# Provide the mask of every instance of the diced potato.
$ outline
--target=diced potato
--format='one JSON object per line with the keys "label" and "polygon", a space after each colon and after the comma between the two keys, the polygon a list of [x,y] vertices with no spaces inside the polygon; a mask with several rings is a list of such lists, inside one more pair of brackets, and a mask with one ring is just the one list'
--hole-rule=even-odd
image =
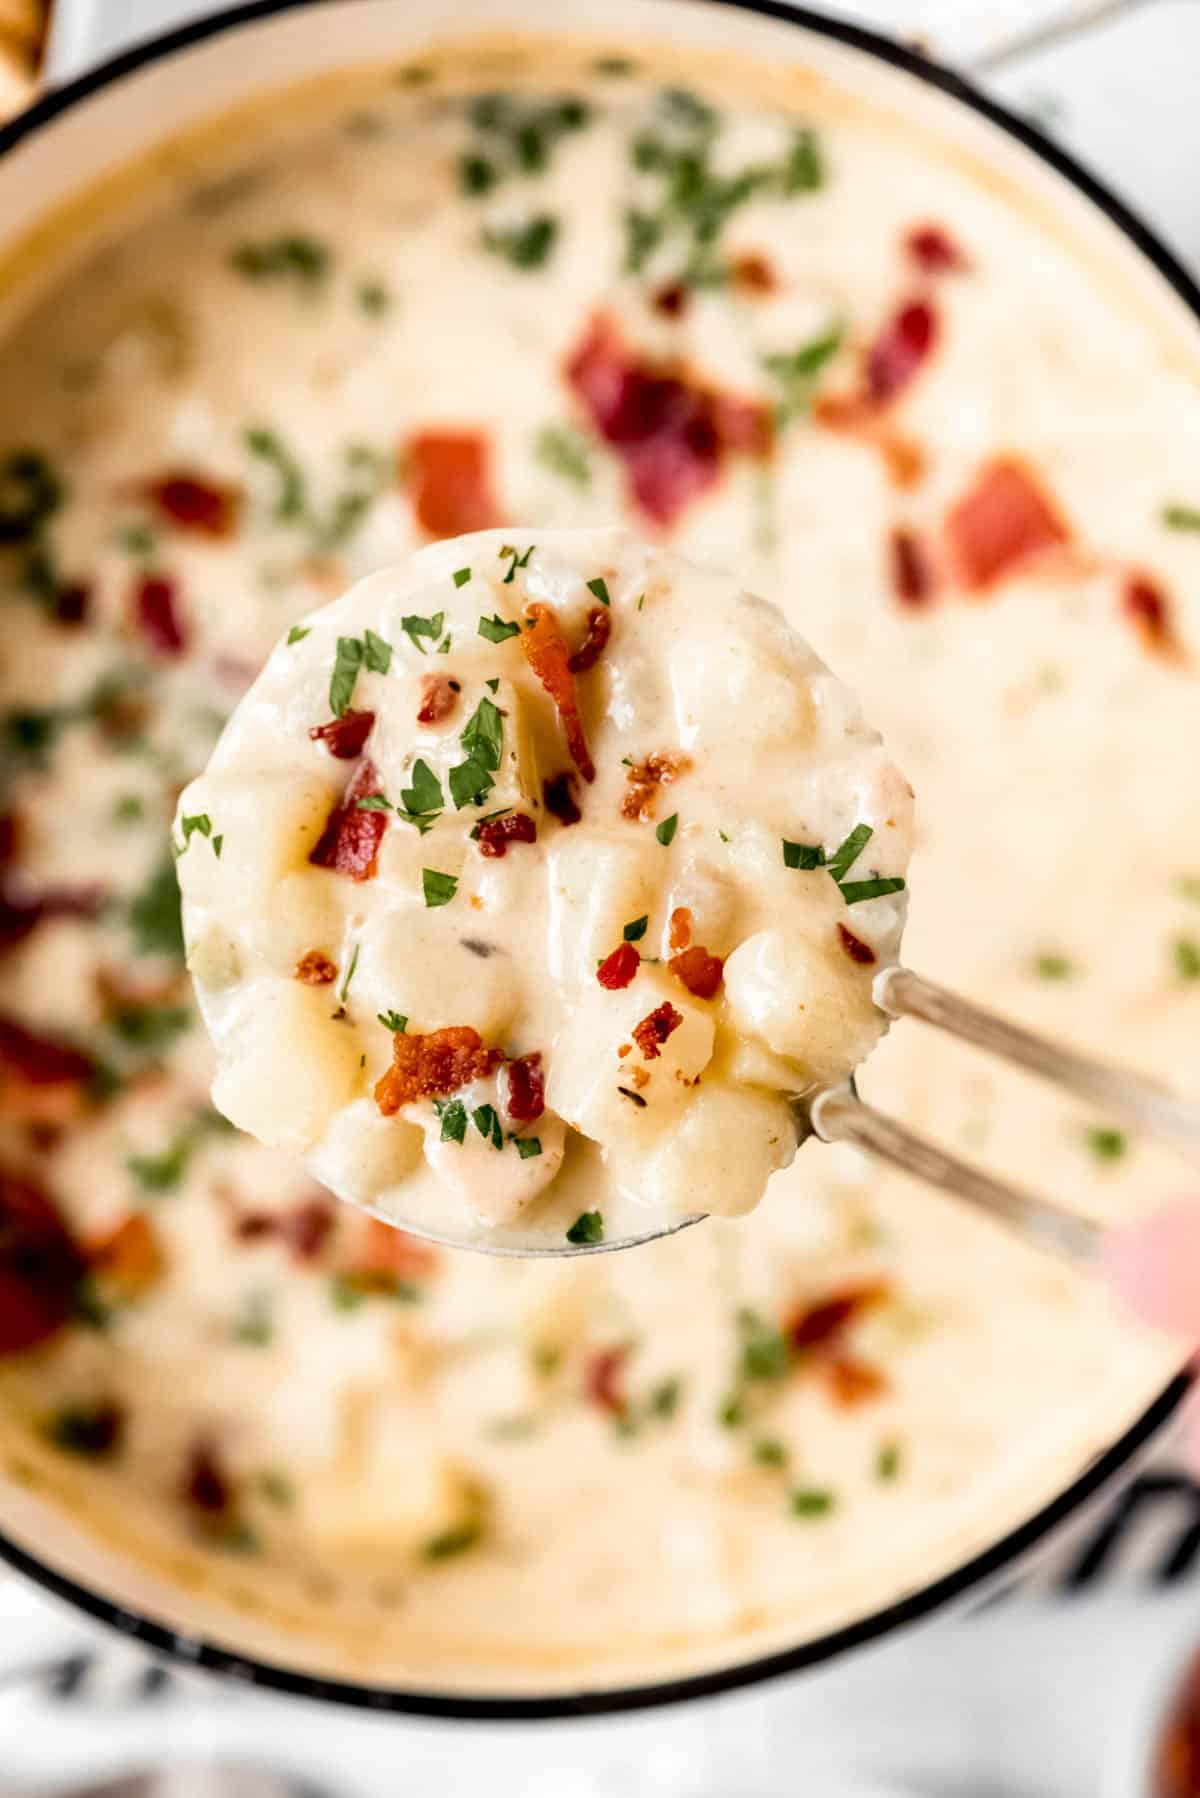
{"label": "diced potato", "polygon": [[688,641],[688,653],[673,659],[671,673],[678,734],[685,748],[709,742],[726,753],[730,745],[730,718],[738,718],[735,746],[741,756],[768,746],[786,745],[791,752],[813,739],[817,727],[810,682],[821,666],[810,650],[795,637],[779,613],[749,596],[742,596],[732,622],[726,605]]}
{"label": "diced potato", "polygon": [[549,900],[548,963],[553,980],[594,984],[596,965],[620,943],[625,924],[649,912],[655,904],[663,856],[649,831],[616,835],[601,835],[579,826],[561,835],[546,861]]}
{"label": "diced potato", "polygon": [[768,1048],[794,1062],[803,1084],[838,1077],[864,1059],[877,1042],[887,1021],[872,1001],[871,969],[858,966],[845,954],[834,929],[815,937],[798,930],[774,929],[758,933],[742,942],[725,963],[725,996],[736,1028],[765,1042]]}
{"label": "diced potato", "polygon": [[735,1088],[715,1079],[702,1084],[663,1147],[653,1156],[643,1178],[645,1195],[653,1204],[682,1213],[702,1211],[721,1216],[741,1216],[759,1203],[770,1175],[791,1163],[797,1148],[796,1128],[785,1100]]}
{"label": "diced potato", "polygon": [[198,988],[208,993],[217,993],[226,991],[235,985],[241,976],[241,958],[237,944],[222,925],[217,924],[207,929],[192,942],[187,957],[187,968]]}
{"label": "diced potato", "polygon": [[[695,1091],[695,1083],[712,1058],[715,1032],[711,1010],[690,998],[680,985],[644,964],[634,982],[623,991],[609,992],[594,982],[573,1015],[569,1032],[555,1044],[550,1060],[547,1099],[550,1107],[586,1136],[609,1148],[649,1148],[686,1108]],[[661,1046],[659,1056],[647,1060],[634,1042],[633,1028],[666,999],[684,1020]],[[622,1057],[618,1050],[628,1043],[630,1051]]]}
{"label": "diced potato", "polygon": [[241,938],[246,949],[271,972],[292,976],[300,959],[311,950],[320,950],[336,962],[341,952],[343,913],[338,886],[324,871],[309,866],[287,875],[278,884],[269,914],[255,914],[245,925]]}
{"label": "diced potato", "polygon": [[[523,1156],[508,1138],[508,1127],[502,1130],[503,1147],[496,1150],[490,1137],[486,1139],[471,1120],[462,1142],[441,1139],[441,1121],[426,1110],[425,1155],[434,1173],[490,1225],[513,1224],[550,1183],[561,1167],[565,1146],[565,1126],[562,1119],[549,1112],[519,1130],[520,1138],[538,1140],[540,1153]],[[496,1082],[476,1083],[455,1096],[465,1105],[469,1121],[475,1110],[486,1102],[496,1106]]]}
{"label": "diced potato", "polygon": [[452,1025],[472,1025],[489,1042],[499,1044],[514,1014],[519,995],[517,977],[510,955],[489,942],[486,915],[464,909],[459,931],[447,931],[444,910],[431,913],[415,904],[411,909],[379,913],[362,929],[352,995],[355,1007],[369,1015],[394,1010],[408,1018],[410,1032],[421,1033]]}
{"label": "diced potato", "polygon": [[309,1161],[313,1172],[342,1198],[358,1204],[370,1204],[390,1188],[399,1185],[420,1162],[423,1143],[421,1131],[400,1117],[382,1117],[372,1098],[363,1096],[335,1113],[330,1125]]}
{"label": "diced potato", "polygon": [[695,848],[687,849],[680,872],[669,893],[664,920],[663,954],[673,953],[669,943],[669,921],[676,910],[684,907],[691,915],[691,943],[704,946],[713,954],[723,955],[732,943],[738,918],[739,902],[735,881]]}
{"label": "diced potato", "polygon": [[[291,871],[303,869],[337,799],[338,787],[319,776],[261,774],[252,783],[202,776],[185,789],[179,804],[175,826],[176,841],[183,841],[183,818],[203,816],[210,820],[210,836],[194,831],[177,863],[180,886],[187,906],[219,905],[226,917],[235,909],[247,914],[268,915],[273,911],[278,883]],[[220,837],[220,854],[212,845]]]}
{"label": "diced potato", "polygon": [[308,1149],[323,1136],[335,1112],[359,1095],[361,1074],[356,1033],[331,1018],[334,1007],[327,989],[308,987],[295,980],[262,980],[249,987],[222,1031],[222,1064],[212,1089],[213,1104],[234,1124],[272,1146],[300,1150]]}
{"label": "diced potato", "polygon": [[335,1552],[339,1562],[356,1563],[365,1570],[398,1572],[399,1556],[421,1559],[437,1554],[437,1544],[460,1534],[464,1539],[485,1526],[489,1507],[487,1488],[434,1446],[422,1447],[414,1406],[401,1398],[393,1401],[352,1391],[346,1399],[352,1415],[346,1419],[344,1451],[334,1467],[310,1471],[300,1492],[304,1531],[317,1543]]}

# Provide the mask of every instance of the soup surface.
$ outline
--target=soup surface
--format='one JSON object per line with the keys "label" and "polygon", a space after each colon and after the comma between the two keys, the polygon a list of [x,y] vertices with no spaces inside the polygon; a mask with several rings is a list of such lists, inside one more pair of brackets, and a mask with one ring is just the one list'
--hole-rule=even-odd
{"label": "soup surface", "polygon": [[[113,1542],[229,1607],[287,1618],[289,1655],[383,1677],[501,1687],[647,1676],[818,1633],[941,1573],[1030,1513],[1120,1432],[1167,1377],[1167,1350],[1119,1325],[1099,1292],[970,1216],[842,1151],[810,1145],[748,1221],[710,1223],[639,1252],[547,1267],[439,1251],[335,1205],[297,1165],[228,1130],[206,1101],[213,1070],[185,977],[170,824],[177,797],[275,643],[325,598],[430,538],[478,528],[626,524],[771,594],[862,699],[921,798],[908,960],[1035,1025],[1167,1074],[1192,1059],[1200,1032],[1200,785],[1196,783],[1200,414],[1194,377],[1092,264],[948,151],[811,84],[803,117],[776,116],[658,70],[542,46],[525,72],[386,71],[352,104],[306,117],[285,149],[243,152],[177,186],[40,297],[0,350],[3,810],[2,1192],[10,1228],[0,1265],[8,1464]],[[1171,1187],[1173,1165],[1096,1117],[906,1024],[865,1065],[866,1096],[998,1171],[1115,1218]],[[673,653],[681,670],[697,652],[685,620]]]}

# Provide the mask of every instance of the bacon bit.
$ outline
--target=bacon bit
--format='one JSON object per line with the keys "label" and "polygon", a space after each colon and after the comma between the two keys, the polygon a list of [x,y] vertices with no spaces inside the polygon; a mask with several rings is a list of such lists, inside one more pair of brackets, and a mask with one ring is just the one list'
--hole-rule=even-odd
{"label": "bacon bit", "polygon": [[969,261],[959,246],[944,228],[937,225],[930,224],[912,227],[905,235],[904,246],[906,253],[921,271],[928,274],[963,272],[970,268]]}
{"label": "bacon bit", "polygon": [[175,471],[145,486],[145,495],[159,510],[166,520],[180,530],[219,539],[233,535],[237,528],[242,498],[240,490],[185,471]]}
{"label": "bacon bit", "polygon": [[612,629],[611,611],[608,607],[598,606],[589,611],[587,619],[587,633],[581,645],[569,658],[568,667],[572,674],[587,672],[595,665],[610,640]]}
{"label": "bacon bit", "polygon": [[234,1233],[239,1240],[252,1241],[274,1236],[280,1239],[299,1263],[317,1259],[335,1222],[335,1211],[329,1200],[318,1195],[278,1212],[245,1212],[238,1216],[234,1225]]}
{"label": "bacon bit", "polygon": [[371,711],[348,710],[341,716],[309,729],[310,740],[323,743],[330,754],[338,759],[355,760],[362,752],[374,725],[376,715]]}
{"label": "bacon bit", "polygon": [[839,922],[837,926],[840,942],[847,955],[855,962],[861,965],[872,965],[878,960],[873,949],[859,938],[843,924]]}
{"label": "bacon bit", "polygon": [[223,1516],[232,1508],[234,1496],[232,1482],[219,1463],[215,1450],[210,1444],[199,1442],[193,1448],[188,1459],[182,1487],[182,1494],[186,1503],[196,1510],[208,1516]]}
{"label": "bacon bit", "polygon": [[10,1016],[0,1014],[0,1115],[24,1122],[62,1124],[78,1116],[87,1103],[87,1088],[97,1071],[94,1061],[82,1051],[54,1039],[36,1035]]}
{"label": "bacon bit", "polygon": [[55,621],[70,628],[82,625],[86,620],[92,597],[92,588],[88,583],[76,582],[60,588],[55,594],[53,604]]}
{"label": "bacon bit", "polygon": [[406,1279],[430,1275],[437,1266],[439,1257],[437,1248],[425,1241],[378,1219],[370,1218],[366,1223],[361,1242],[354,1258],[354,1267],[358,1272],[378,1276],[387,1275]]}
{"label": "bacon bit", "polygon": [[632,1053],[633,1043],[623,1043],[618,1048],[617,1053],[619,1059],[623,1059]]}
{"label": "bacon bit", "polygon": [[999,458],[983,466],[969,492],[950,509],[945,526],[947,544],[962,585],[980,592],[1040,554],[1064,546],[1071,533],[1031,473],[1013,458]]}
{"label": "bacon bit", "polygon": [[417,714],[417,722],[425,726],[444,722],[452,715],[458,702],[461,686],[457,680],[443,675],[428,674],[421,678],[421,702]]}
{"label": "bacon bit", "polygon": [[867,1311],[876,1307],[887,1299],[891,1290],[885,1281],[876,1280],[847,1288],[800,1310],[784,1328],[792,1347],[797,1352],[829,1348]]}
{"label": "bacon bit", "polygon": [[773,268],[765,255],[751,252],[740,255],[734,260],[730,271],[734,287],[745,293],[759,295],[770,293],[776,290],[778,282]]}
{"label": "bacon bit", "polygon": [[413,1100],[447,1096],[469,1082],[490,1074],[502,1059],[498,1050],[485,1047],[477,1030],[467,1026],[449,1026],[424,1035],[398,1032],[393,1037],[393,1064],[375,1086],[375,1099],[381,1113],[388,1117]]}
{"label": "bacon bit", "polygon": [[889,1382],[883,1371],[872,1364],[847,1354],[838,1354],[829,1359],[823,1370],[834,1403],[841,1408],[851,1408],[882,1396],[889,1390]]}
{"label": "bacon bit", "polygon": [[21,1175],[0,1167],[0,1356],[21,1353],[51,1338],[69,1321],[75,1306],[77,1288],[85,1268],[82,1257],[58,1209],[42,1189]]}
{"label": "bacon bit", "polygon": [[690,771],[692,764],[689,757],[679,752],[654,752],[642,762],[633,764],[626,771],[627,791],[622,800],[621,813],[625,818],[646,823],[654,817],[658,786],[672,784],[680,775]]}
{"label": "bacon bit", "polygon": [[524,610],[529,627],[522,631],[520,641],[530,668],[552,699],[558,712],[570,754],[584,780],[590,784],[595,778],[595,769],[586,740],[567,646],[555,610],[547,604],[533,603]]}
{"label": "bacon bit", "polygon": [[690,292],[682,283],[677,281],[663,284],[651,295],[651,304],[655,310],[664,316],[675,318],[681,317],[690,305]]}
{"label": "bacon bit", "polygon": [[631,942],[623,942],[610,953],[599,966],[596,977],[600,985],[608,990],[621,990],[629,986],[637,974],[640,964],[640,954]]}
{"label": "bacon bit", "polygon": [[134,599],[136,623],[152,648],[163,655],[178,656],[186,652],[188,645],[188,632],[178,610],[176,585],[174,581],[162,576],[148,574],[141,577],[136,587]]}
{"label": "bacon bit", "polygon": [[575,777],[571,772],[563,772],[543,782],[543,797],[546,810],[566,827],[579,822],[582,814],[574,799],[572,791]]}
{"label": "bacon bit", "polygon": [[684,949],[669,960],[668,967],[689,993],[698,998],[708,1000],[716,994],[723,980],[723,959],[711,954],[702,946],[693,946]]}
{"label": "bacon bit", "polygon": [[151,1289],[162,1277],[166,1270],[166,1259],[159,1236],[149,1218],[142,1213],[132,1213],[101,1238],[85,1243],[85,1252],[90,1271],[102,1276],[118,1288],[123,1296],[134,1298]]}
{"label": "bacon bit", "polygon": [[88,920],[96,918],[104,908],[108,895],[102,888],[52,889],[36,895],[20,896],[0,879],[0,952],[15,946],[42,923],[56,917],[67,917]]}
{"label": "bacon bit", "polygon": [[302,956],[297,964],[294,977],[304,984],[312,986],[328,985],[336,980],[338,971],[337,965],[321,950],[314,949],[307,952]]}
{"label": "bacon bit", "polygon": [[910,609],[923,609],[932,597],[935,589],[935,572],[925,544],[916,533],[906,527],[898,526],[892,529],[889,539],[889,562],[893,588],[899,603]]}
{"label": "bacon bit", "polygon": [[412,492],[413,504],[420,524],[432,537],[450,537],[502,524],[502,512],[491,488],[491,441],[484,432],[433,431],[422,432],[409,441],[403,463]]}
{"label": "bacon bit", "polygon": [[594,427],[626,464],[633,501],[654,522],[669,527],[693,500],[719,483],[727,454],[741,452],[761,457],[769,453],[772,441],[772,412],[765,404],[724,396],[693,379],[674,364],[661,365],[628,349],[613,321],[598,315],[565,366],[566,378],[588,412]]}
{"label": "bacon bit", "polygon": [[871,404],[878,409],[887,406],[911,383],[934,348],[937,334],[937,317],[931,304],[924,300],[913,300],[902,305],[887,322],[867,352],[864,368],[865,390]]}
{"label": "bacon bit", "polygon": [[364,798],[381,796],[382,791],[377,770],[371,760],[365,760],[351,779],[341,803],[332,810],[320,837],[308,859],[312,865],[327,868],[360,882],[375,877],[378,851],[387,826],[387,814],[381,811],[359,809],[357,802]]}
{"label": "bacon bit", "polygon": [[669,1001],[664,1001],[637,1024],[631,1033],[646,1061],[657,1059],[661,1052],[661,1046],[684,1021],[683,1016]]}
{"label": "bacon bit", "polygon": [[545,1076],[540,1052],[533,1053],[507,1062],[504,1069],[507,1085],[506,1113],[514,1123],[529,1123],[543,1114],[545,1102]]}
{"label": "bacon bit", "polygon": [[533,818],[524,813],[515,812],[483,822],[478,826],[477,840],[481,854],[486,857],[499,858],[505,855],[510,844],[531,844],[537,841],[537,826]]}
{"label": "bacon bit", "polygon": [[674,953],[685,949],[690,945],[693,925],[693,916],[689,907],[677,907],[671,912],[668,929],[668,942],[670,948]]}
{"label": "bacon bit", "polygon": [[1123,616],[1134,626],[1146,650],[1167,660],[1182,660],[1184,653],[1172,621],[1168,599],[1160,587],[1143,573],[1131,573],[1125,579],[1120,597]]}
{"label": "bacon bit", "polygon": [[626,1364],[630,1351],[628,1345],[621,1345],[614,1348],[594,1352],[588,1357],[584,1372],[585,1393],[589,1401],[615,1415],[622,1415],[628,1410],[628,1399],[624,1389],[624,1377]]}

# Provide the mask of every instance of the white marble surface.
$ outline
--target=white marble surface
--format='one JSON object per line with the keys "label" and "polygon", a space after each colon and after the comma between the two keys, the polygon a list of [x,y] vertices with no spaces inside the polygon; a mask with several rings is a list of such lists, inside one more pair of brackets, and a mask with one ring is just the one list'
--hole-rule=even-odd
{"label": "white marble surface", "polygon": [[[1154,1599],[1132,1588],[1073,1603],[1015,1600],[974,1618],[926,1627],[825,1670],[725,1699],[644,1716],[576,1724],[490,1727],[355,1717],[308,1705],[203,1685],[154,1707],[54,1707],[19,1686],[5,1690],[5,1668],[95,1639],[87,1627],[11,1581],[0,1587],[0,1780],[29,1786],[188,1758],[246,1756],[293,1768],[337,1793],[442,1798],[476,1789],[511,1798],[759,1798],[794,1793],[823,1798],[1142,1798],[1129,1760],[1141,1717],[1184,1642],[1200,1640],[1200,1588]],[[1032,114],[1148,217],[1184,258],[1200,268],[1200,215],[1193,172],[1200,163],[1200,9],[1195,0],[1145,0],[1059,45],[1008,60],[985,79],[999,99]],[[970,72],[1012,40],[1047,20],[1106,9],[1060,0],[872,0],[842,13],[905,38],[919,37],[940,57]],[[212,9],[198,0],[61,0],[51,55],[56,78],[158,29]]]}

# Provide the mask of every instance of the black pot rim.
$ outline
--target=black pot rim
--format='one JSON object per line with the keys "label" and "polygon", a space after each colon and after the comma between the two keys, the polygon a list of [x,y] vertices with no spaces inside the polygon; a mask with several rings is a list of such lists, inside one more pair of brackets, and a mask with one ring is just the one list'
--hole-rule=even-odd
{"label": "black pot rim", "polygon": [[[359,1709],[445,1719],[512,1721],[572,1718],[643,1709],[714,1695],[814,1666],[920,1620],[998,1579],[1114,1478],[1162,1428],[1192,1386],[1191,1372],[1177,1374],[1122,1436],[1094,1459],[1064,1490],[1026,1521],[948,1574],[861,1619],[791,1649],[753,1657],[705,1674],[542,1697],[493,1697],[408,1691],[301,1673],[180,1631],[97,1593],[51,1567],[0,1531],[0,1562],[88,1616],[163,1656],[265,1689]],[[703,0],[781,21],[862,51],[939,89],[1020,142],[1085,195],[1132,242],[1200,322],[1200,288],[1165,244],[1107,187],[1035,127],[978,91],[958,74],[871,30],[778,0]],[[0,129],[0,157],[82,101],[143,68],[235,28],[303,8],[332,4],[332,0],[249,0],[137,44],[48,93]]]}

